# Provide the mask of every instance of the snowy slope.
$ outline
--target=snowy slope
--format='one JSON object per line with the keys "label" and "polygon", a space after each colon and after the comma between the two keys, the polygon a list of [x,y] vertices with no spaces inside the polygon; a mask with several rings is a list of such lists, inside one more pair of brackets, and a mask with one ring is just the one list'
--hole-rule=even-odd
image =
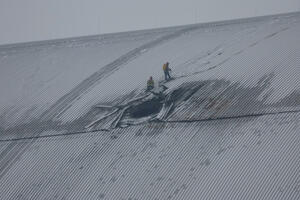
{"label": "snowy slope", "polygon": [[[0,47],[0,197],[5,199],[197,199],[300,199],[299,153],[300,69],[300,13],[283,15],[145,31],[27,44]],[[174,79],[163,84],[162,63],[169,61]],[[155,77],[155,93],[145,93],[144,88],[149,75]]]}
{"label": "snowy slope", "polygon": [[[157,82],[162,79],[161,65],[166,61],[170,61],[174,77],[181,77],[166,85],[175,89],[183,83],[201,85],[203,81],[210,81],[192,97],[198,99],[196,103],[201,111],[195,109],[188,101],[189,113],[193,110],[197,113],[204,112],[199,102],[206,98],[204,104],[209,103],[221,94],[222,98],[216,103],[227,104],[226,112],[222,111],[221,115],[245,114],[267,110],[279,110],[277,104],[284,99],[298,91],[299,63],[299,36],[298,18],[279,17],[244,22],[236,22],[229,25],[220,24],[201,26],[190,26],[178,28],[137,33],[132,34],[128,33],[104,38],[99,37],[76,41],[76,39],[70,41],[26,48],[2,48],[1,53],[1,94],[6,94],[1,98],[0,107],[0,115],[1,127],[5,128],[27,124],[35,129],[34,125],[45,122],[52,121],[56,127],[63,123],[71,123],[76,119],[82,118],[86,119],[86,115],[93,111],[95,104],[110,103],[121,96],[129,100],[145,87],[145,82],[149,76],[153,75]],[[182,108],[177,107],[172,117],[177,120],[206,118],[210,113],[187,116],[183,113],[176,112]],[[248,110],[241,109],[246,100],[252,105]],[[251,93],[251,99],[245,95]],[[215,90],[214,93],[207,90]]]}
{"label": "snowy slope", "polygon": [[0,180],[1,186],[0,191],[2,199],[131,199],[255,199],[299,199],[299,114],[285,115],[278,116],[197,123],[166,125],[162,127],[157,125],[132,127],[128,129],[115,131],[111,134],[105,133],[97,133],[85,135],[56,138],[41,139],[33,143],[22,156]]}

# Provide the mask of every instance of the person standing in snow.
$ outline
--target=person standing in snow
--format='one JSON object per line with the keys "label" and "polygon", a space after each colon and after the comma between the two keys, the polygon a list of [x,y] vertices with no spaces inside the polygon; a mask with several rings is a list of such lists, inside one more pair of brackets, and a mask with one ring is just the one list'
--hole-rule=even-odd
{"label": "person standing in snow", "polygon": [[154,87],[154,81],[151,75],[149,79],[147,82],[147,90],[149,91],[153,89]]}
{"label": "person standing in snow", "polygon": [[171,79],[171,77],[169,73],[170,70],[171,72],[171,69],[169,67],[169,62],[166,62],[163,66],[164,76],[165,74],[165,80],[168,81],[166,80]]}

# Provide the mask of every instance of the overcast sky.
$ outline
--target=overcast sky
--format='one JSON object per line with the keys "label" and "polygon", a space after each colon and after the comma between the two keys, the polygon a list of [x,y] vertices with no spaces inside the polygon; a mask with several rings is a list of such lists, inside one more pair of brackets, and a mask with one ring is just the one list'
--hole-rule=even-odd
{"label": "overcast sky", "polygon": [[187,24],[202,22],[215,21],[238,18],[257,16],[280,13],[299,11],[300,5],[300,0],[0,0],[0,44],[14,43],[32,41],[87,35],[92,35],[102,33],[119,32],[131,30],[136,30]]}

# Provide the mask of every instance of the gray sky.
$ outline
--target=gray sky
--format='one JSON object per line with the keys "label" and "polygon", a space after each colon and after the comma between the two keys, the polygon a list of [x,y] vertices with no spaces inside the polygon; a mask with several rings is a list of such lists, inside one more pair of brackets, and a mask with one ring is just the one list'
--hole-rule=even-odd
{"label": "gray sky", "polygon": [[300,5],[300,0],[0,0],[0,44],[14,43],[41,40],[87,35],[92,35],[101,33],[118,32],[133,30],[145,29],[203,22],[214,21],[272,14],[299,11]]}

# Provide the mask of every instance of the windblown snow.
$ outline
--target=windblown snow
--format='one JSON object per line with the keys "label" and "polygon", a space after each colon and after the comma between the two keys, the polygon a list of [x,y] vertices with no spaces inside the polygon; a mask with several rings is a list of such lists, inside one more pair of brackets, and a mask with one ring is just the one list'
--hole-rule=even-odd
{"label": "windblown snow", "polygon": [[[300,199],[300,137],[299,133],[300,109],[300,13],[282,15],[152,30],[122,33],[26,44],[0,46],[0,199]],[[162,66],[167,60],[170,64],[172,80],[163,81]],[[146,92],[146,81],[151,75],[155,80],[155,90]]]}

